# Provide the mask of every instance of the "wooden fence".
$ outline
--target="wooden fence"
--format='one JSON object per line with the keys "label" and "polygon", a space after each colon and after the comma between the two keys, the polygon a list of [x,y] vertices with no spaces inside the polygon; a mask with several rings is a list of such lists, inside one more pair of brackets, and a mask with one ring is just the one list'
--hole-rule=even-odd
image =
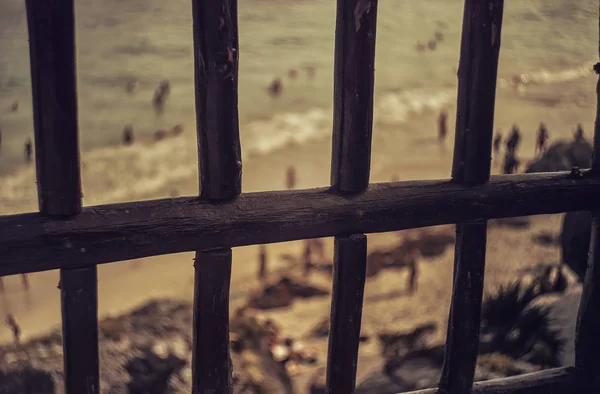
{"label": "wooden fence", "polygon": [[97,264],[170,253],[196,250],[193,343],[193,393],[231,393],[232,385],[228,332],[231,247],[330,236],[335,236],[334,278],[327,372],[328,393],[345,394],[354,391],[366,265],[366,234],[457,222],[454,280],[445,356],[439,388],[419,393],[600,393],[597,378],[600,374],[600,211],[594,211],[592,245],[579,316],[576,344],[576,367],[549,370],[523,376],[473,384],[478,345],[486,247],[486,219],[494,218],[600,209],[600,181],[600,126],[596,121],[593,169],[580,172],[489,177],[496,82],[504,0],[465,0],[459,73],[457,121],[452,178],[447,180],[369,184],[372,119],[377,0],[338,0],[335,45],[335,89],[331,188],[281,192],[241,193],[241,159],[237,111],[238,33],[236,0],[193,0],[196,106],[200,188],[199,196],[81,208],[81,196],[75,58],[74,0],[26,0],[30,43],[37,179],[40,212],[0,217],[0,276],[60,268],[63,324],[65,384],[67,394],[99,393],[97,302]]}

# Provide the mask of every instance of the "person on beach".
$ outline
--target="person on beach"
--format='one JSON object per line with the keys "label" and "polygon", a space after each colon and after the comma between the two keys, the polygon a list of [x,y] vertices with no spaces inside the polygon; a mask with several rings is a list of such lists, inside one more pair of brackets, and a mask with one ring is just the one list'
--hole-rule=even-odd
{"label": "person on beach", "polygon": [[286,186],[288,190],[291,190],[295,188],[296,182],[296,174],[295,169],[293,166],[289,166],[287,170],[286,177]]}
{"label": "person on beach", "polygon": [[5,322],[10,328],[12,330],[14,338],[16,344],[20,344],[20,338],[21,330],[13,315],[9,313],[9,314],[6,315]]}
{"label": "person on beach", "polygon": [[134,141],[133,130],[133,126],[129,124],[124,127],[122,134],[122,143],[127,146],[132,145]]}
{"label": "person on beach", "polygon": [[312,266],[311,255],[311,246],[310,242],[305,242],[305,247],[303,257],[303,277],[308,278],[310,274]]}
{"label": "person on beach", "polygon": [[495,136],[493,140],[493,151],[495,156],[497,156],[499,154],[501,145],[502,138],[502,134],[500,129],[498,129]]}
{"label": "person on beach", "polygon": [[168,96],[170,92],[170,82],[166,80],[161,82],[159,86],[155,92],[153,99],[153,105],[156,113],[158,114],[162,113],[164,109],[164,105]]}
{"label": "person on beach", "polygon": [[277,97],[282,93],[283,85],[283,84],[280,78],[275,78],[268,87],[267,89],[269,93],[272,97]]}
{"label": "person on beach", "polygon": [[265,280],[267,275],[267,255],[266,246],[264,245],[260,245],[259,252],[259,265],[258,274],[257,276],[259,281],[261,281],[261,282]]}
{"label": "person on beach", "polygon": [[506,149],[508,153],[510,153],[514,154],[516,151],[520,143],[521,136],[519,128],[515,125],[512,126],[511,132],[507,141],[506,142]]}
{"label": "person on beach", "polygon": [[438,120],[438,139],[440,144],[443,144],[446,138],[447,134],[447,113],[444,109],[440,114]]}
{"label": "person on beach", "polygon": [[412,260],[410,264],[408,266],[409,270],[409,274],[407,279],[407,290],[409,295],[412,295],[417,290],[418,272],[417,262],[416,260]]}
{"label": "person on beach", "polygon": [[19,103],[18,101],[14,101],[12,104],[10,109],[13,113],[18,111],[19,107]]}
{"label": "person on beach", "polygon": [[581,124],[578,124],[574,133],[574,141],[577,142],[583,142],[584,140],[584,132]]}
{"label": "person on beach", "polygon": [[33,152],[32,142],[30,138],[27,138],[26,142],[24,147],[25,159],[27,163],[30,163],[32,158],[32,150]]}
{"label": "person on beach", "polygon": [[22,285],[24,290],[27,291],[28,291],[30,286],[29,287],[29,282],[28,275],[26,274],[21,274]]}
{"label": "person on beach", "polygon": [[547,142],[549,138],[549,134],[547,129],[544,123],[540,123],[539,129],[538,129],[536,142],[535,153],[536,156],[541,155],[547,150]]}
{"label": "person on beach", "polygon": [[504,159],[503,172],[505,174],[512,174],[516,173],[520,164],[520,162],[516,157],[514,152],[513,152],[508,151],[505,155]]}
{"label": "person on beach", "polygon": [[321,260],[324,260],[325,258],[324,248],[324,244],[323,240],[319,238],[318,238],[307,240],[310,245],[311,251],[315,251],[318,255]]}
{"label": "person on beach", "polygon": [[315,66],[311,65],[307,65],[309,66],[306,66],[307,75],[310,80],[313,80],[316,74],[316,70]]}

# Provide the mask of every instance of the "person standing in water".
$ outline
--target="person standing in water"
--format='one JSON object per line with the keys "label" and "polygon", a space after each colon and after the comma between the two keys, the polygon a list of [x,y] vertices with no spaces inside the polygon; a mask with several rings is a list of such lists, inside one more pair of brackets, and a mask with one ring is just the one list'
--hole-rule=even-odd
{"label": "person standing in water", "polygon": [[14,339],[16,344],[20,344],[20,338],[21,330],[13,315],[9,313],[9,314],[6,315],[5,322],[11,329],[13,332]]}
{"label": "person standing in water", "polygon": [[122,143],[127,146],[132,145],[134,140],[133,133],[133,127],[129,124],[124,127],[122,135]]}
{"label": "person standing in water", "polygon": [[520,143],[520,139],[521,137],[519,128],[515,125],[513,125],[510,136],[506,142],[506,148],[507,152],[511,153],[514,155]]}
{"label": "person standing in water", "polygon": [[312,266],[311,255],[311,246],[310,242],[306,241],[305,242],[305,247],[303,257],[303,277],[308,278],[310,274]]}
{"label": "person standing in water", "polygon": [[581,124],[578,124],[574,133],[574,141],[577,142],[583,142],[584,140],[584,132]]}
{"label": "person standing in water", "polygon": [[495,156],[497,156],[499,154],[501,145],[502,138],[502,134],[500,129],[498,129],[495,136],[493,140],[493,151]]}
{"label": "person standing in water", "polygon": [[266,279],[267,273],[267,255],[266,246],[264,245],[260,245],[259,254],[259,261],[258,280],[262,282]]}
{"label": "person standing in water", "polygon": [[440,144],[444,144],[447,134],[447,113],[444,109],[440,114],[438,120],[438,139]]}
{"label": "person standing in water", "polygon": [[30,138],[27,138],[26,142],[24,147],[25,159],[27,163],[30,163],[32,158],[32,150],[33,152],[32,142]]}
{"label": "person standing in water", "polygon": [[535,153],[536,156],[541,155],[547,150],[547,142],[549,138],[549,134],[547,129],[544,123],[540,123],[540,125],[537,134]]}
{"label": "person standing in water", "polygon": [[287,170],[286,177],[286,186],[288,190],[291,190],[295,188],[296,182],[296,172],[294,167],[293,166],[289,166]]}

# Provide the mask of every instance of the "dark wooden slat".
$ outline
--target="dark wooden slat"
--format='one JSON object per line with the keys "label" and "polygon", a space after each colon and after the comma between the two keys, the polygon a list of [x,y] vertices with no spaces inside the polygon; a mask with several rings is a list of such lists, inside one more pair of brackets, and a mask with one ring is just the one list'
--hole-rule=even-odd
{"label": "dark wooden slat", "polygon": [[486,245],[487,224],[484,220],[480,222],[468,222],[457,225],[457,233],[455,253],[454,279],[448,330],[446,341],[446,348],[440,386],[450,393],[466,393],[471,388],[475,371],[475,367],[478,351],[481,306],[483,291]]}
{"label": "dark wooden slat", "polygon": [[[76,83],[74,5],[73,0],[54,0],[44,1],[26,0],[29,33],[36,156],[36,172],[40,213],[50,218],[67,219],[81,212],[81,188],[78,143],[78,120]],[[61,270],[61,300],[64,358],[65,390],[67,394],[93,394],[99,392],[98,328],[97,317],[97,270],[95,264],[82,268],[73,268],[78,263],[74,260],[72,265]],[[39,252],[43,254],[47,246],[41,244]],[[69,240],[65,238],[64,242],[68,244]]]}
{"label": "dark wooden slat", "polygon": [[[585,277],[584,286],[580,303],[575,342],[576,358],[576,366],[580,368],[591,378],[600,382],[600,334],[600,287],[600,210],[591,211],[593,215],[592,226],[592,233],[587,271]],[[597,100],[597,106],[594,135],[594,146],[592,174],[600,179],[600,75],[596,86]],[[596,72],[600,74],[600,62],[594,66]],[[600,194],[596,194],[596,201],[600,201]]]}
{"label": "dark wooden slat", "polygon": [[[592,394],[596,392],[587,387],[581,381],[575,369],[570,367],[551,369],[533,373],[500,379],[496,379],[482,382],[476,382],[473,386],[473,394],[569,394],[573,393],[582,394]],[[404,394],[439,394],[438,389],[427,389],[425,390],[414,391]]]}
{"label": "dark wooden slat", "polygon": [[[490,175],[496,84],[504,0],[493,0],[487,1],[465,0],[459,73],[456,131],[452,173],[453,180],[464,185],[475,185],[487,182]],[[487,225],[485,221],[459,223],[456,228],[457,236],[455,252],[454,279],[445,354],[439,388],[448,393],[469,393],[472,387],[478,350],[481,307],[484,280]]]}
{"label": "dark wooden slat", "polygon": [[97,302],[97,268],[95,265],[90,267],[62,269],[60,275],[62,321],[65,375],[65,393],[77,393],[94,394],[99,393],[99,365],[98,342]]}
{"label": "dark wooden slat", "polygon": [[337,11],[335,47],[334,102],[334,111],[331,184],[336,191],[344,193],[357,193],[368,187],[370,172],[371,144],[373,109],[374,66],[376,33],[377,0],[337,0]]}
{"label": "dark wooden slat", "polygon": [[29,33],[34,121],[36,168],[40,211],[53,216],[69,216],[79,213],[81,206],[81,193],[78,145],[77,101],[75,67],[74,0],[50,0],[46,1],[26,0]]}
{"label": "dark wooden slat", "polygon": [[232,255],[231,249],[223,249],[219,250],[196,252],[195,265],[194,320],[192,365],[193,375],[193,394],[224,393],[231,393],[233,388],[231,360],[229,350],[229,297]]}
{"label": "dark wooden slat", "polygon": [[332,301],[331,310],[331,327],[329,339],[329,347],[327,363],[327,389],[329,394],[349,394],[353,392],[355,384],[361,323],[364,288],[366,277],[366,267],[367,237],[361,233],[348,236],[336,236],[334,247],[335,251]]}
{"label": "dark wooden slat", "polygon": [[466,187],[450,181],[427,181],[374,184],[364,193],[352,197],[336,195],[327,189],[242,194],[238,199],[227,203],[212,204],[190,197],[90,207],[84,208],[81,214],[69,220],[55,221],[38,214],[23,214],[0,217],[0,275],[39,271],[79,265],[88,265],[170,253],[278,242],[355,233],[376,233],[464,221],[585,210],[598,206],[597,196],[600,191],[600,180],[583,171],[583,177],[572,177],[568,173],[511,175],[493,177],[489,183],[474,187]]}
{"label": "dark wooden slat", "polygon": [[504,0],[481,1],[477,0],[465,0],[458,79],[458,95],[453,167],[452,178],[463,183],[483,183],[489,178],[491,163],[491,156],[498,61],[501,37],[501,30]]}
{"label": "dark wooden slat", "polygon": [[238,112],[238,53],[237,0],[192,0],[194,42],[197,133],[199,149],[199,166],[201,181],[201,197],[213,200],[220,200],[234,198],[241,193],[241,174],[242,170]]}

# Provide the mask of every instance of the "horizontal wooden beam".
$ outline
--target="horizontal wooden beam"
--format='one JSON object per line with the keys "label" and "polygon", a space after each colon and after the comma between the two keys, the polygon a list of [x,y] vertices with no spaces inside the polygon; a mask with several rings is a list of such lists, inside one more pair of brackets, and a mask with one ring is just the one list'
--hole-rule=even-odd
{"label": "horizontal wooden beam", "polygon": [[[578,377],[575,369],[570,367],[551,369],[523,375],[474,383],[472,394],[569,394],[573,393],[584,394],[591,394],[595,392],[584,387],[584,384]],[[404,394],[440,394],[437,388],[416,391]]]}
{"label": "horizontal wooden beam", "polygon": [[247,193],[229,202],[210,203],[197,197],[189,197],[87,207],[77,217],[61,220],[52,219],[38,213],[23,214],[0,217],[0,275],[40,271],[73,266],[82,266],[171,253],[269,243],[356,233],[377,233],[472,220],[554,213],[591,209],[599,203],[594,197],[600,193],[600,181],[585,173],[573,176],[568,173],[510,175],[493,177],[487,184],[476,186],[462,186],[449,180],[404,182],[373,184],[365,192],[355,196],[340,196],[325,188],[311,190]]}

